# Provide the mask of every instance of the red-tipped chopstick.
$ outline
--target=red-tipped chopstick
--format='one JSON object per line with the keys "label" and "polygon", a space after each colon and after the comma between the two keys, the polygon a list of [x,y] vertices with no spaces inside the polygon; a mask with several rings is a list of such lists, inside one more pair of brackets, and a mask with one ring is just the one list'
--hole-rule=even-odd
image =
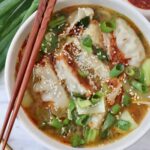
{"label": "red-tipped chopstick", "polygon": [[30,57],[29,62],[26,69],[22,82],[20,86],[18,94],[15,98],[17,98],[15,102],[15,107],[14,105],[13,111],[8,129],[6,133],[6,135],[4,139],[4,143],[2,149],[3,150],[4,150],[6,145],[12,129],[14,123],[20,107],[24,94],[25,91],[30,77],[34,66],[35,62],[36,59],[41,46],[42,41],[46,32],[47,27],[53,11],[56,1],[57,0],[49,0],[47,5],[46,12],[45,10],[44,15],[41,26],[37,35],[37,37],[34,46],[33,45],[33,50]]}
{"label": "red-tipped chopstick", "polygon": [[30,56],[32,51],[33,46],[36,39],[37,34],[40,27],[42,21],[43,15],[45,11],[48,0],[41,0],[40,4],[39,5],[37,14],[33,24],[33,26],[28,39],[24,54],[20,67],[19,72],[18,72],[14,88],[13,89],[15,90],[13,90],[11,99],[7,110],[6,117],[4,121],[4,122],[1,133],[0,138],[0,144],[3,138],[5,129],[6,129],[7,125],[8,124],[12,109],[13,109],[15,101],[16,98],[21,84],[23,79],[24,74],[29,61]]}

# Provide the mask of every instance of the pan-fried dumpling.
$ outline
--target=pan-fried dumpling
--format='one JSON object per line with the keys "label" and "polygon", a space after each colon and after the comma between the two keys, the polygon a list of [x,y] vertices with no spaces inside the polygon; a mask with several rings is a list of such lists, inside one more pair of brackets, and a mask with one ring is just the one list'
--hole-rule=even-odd
{"label": "pan-fried dumpling", "polygon": [[77,54],[76,58],[77,57],[75,60],[77,64],[83,68],[94,69],[96,75],[100,77],[101,79],[105,79],[104,80],[109,78],[109,71],[110,71],[108,66],[106,65],[101,61],[93,54],[87,52],[81,47],[79,39],[75,38],[72,38],[68,39],[68,40],[67,44],[71,43],[75,43],[73,44],[81,51]]}
{"label": "pan-fried dumpling", "polygon": [[66,92],[62,86],[61,85],[47,57],[44,57],[40,63],[39,63],[34,67],[33,76],[35,80],[35,85],[34,83],[33,89],[34,91],[40,93],[42,100],[46,102],[51,101],[49,102],[54,102],[54,105],[59,108],[66,108],[68,106],[69,100]]}
{"label": "pan-fried dumpling", "polygon": [[139,67],[141,62],[144,60],[145,56],[145,50],[143,45],[139,38],[135,32],[126,21],[120,18],[119,17],[116,21],[117,25],[115,32],[114,30],[114,35],[115,35],[118,48],[123,52],[126,58],[129,58],[129,65],[130,65],[134,66]]}
{"label": "pan-fried dumpling", "polygon": [[56,62],[55,69],[60,80],[64,80],[66,84],[67,88],[70,93],[88,94],[90,92],[83,86],[82,86],[77,78],[73,73],[72,69],[66,62],[62,56],[62,59],[56,59]]}
{"label": "pan-fried dumpling", "polygon": [[94,12],[92,8],[78,8],[78,10],[72,13],[68,19],[68,21],[70,24],[69,30],[73,28],[75,24],[76,24],[82,19],[86,17],[90,17],[90,19],[92,19],[94,15]]}

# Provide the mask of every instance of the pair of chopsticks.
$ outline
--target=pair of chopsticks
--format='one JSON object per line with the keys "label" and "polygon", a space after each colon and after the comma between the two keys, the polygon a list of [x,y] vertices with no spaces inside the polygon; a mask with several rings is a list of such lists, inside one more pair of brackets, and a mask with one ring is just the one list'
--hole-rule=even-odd
{"label": "pair of chopsticks", "polygon": [[32,73],[33,68],[35,63],[35,61],[39,52],[41,45],[42,42],[47,29],[48,24],[51,18],[54,7],[56,3],[56,0],[40,0],[40,2],[36,16],[34,21],[33,26],[28,39],[24,54],[16,80],[10,103],[7,111],[6,116],[2,129],[0,137],[0,144],[4,138],[4,144],[3,142],[2,150],[4,150],[6,146],[8,140],[12,129],[22,101],[25,91],[27,87],[28,82]]}

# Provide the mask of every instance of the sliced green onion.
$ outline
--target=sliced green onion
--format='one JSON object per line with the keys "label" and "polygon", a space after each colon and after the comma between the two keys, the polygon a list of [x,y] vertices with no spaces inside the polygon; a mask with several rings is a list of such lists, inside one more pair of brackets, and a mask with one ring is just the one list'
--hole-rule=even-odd
{"label": "sliced green onion", "polygon": [[84,28],[88,27],[88,26],[90,22],[90,16],[89,18],[88,16],[84,18],[80,20],[81,21],[77,23],[77,26],[83,26]]}
{"label": "sliced green onion", "polygon": [[77,117],[75,121],[77,125],[81,126],[85,126],[86,125],[89,118],[89,116],[87,115],[81,115]]}
{"label": "sliced green onion", "polygon": [[113,114],[108,113],[104,122],[103,126],[102,127],[102,131],[103,131],[107,130],[113,126],[116,120],[115,116],[111,115]]}
{"label": "sliced green onion", "polygon": [[134,80],[130,82],[132,83],[131,84],[134,88],[142,93],[146,93],[148,89],[147,90],[147,86],[135,80]]}
{"label": "sliced green onion", "polygon": [[114,19],[110,21],[102,21],[100,24],[101,31],[107,33],[113,32],[116,28],[116,21]]}
{"label": "sliced green onion", "polygon": [[144,83],[144,74],[143,70],[132,66],[128,66],[125,70],[125,73],[129,76],[136,80],[140,81],[140,82]]}
{"label": "sliced green onion", "polygon": [[142,68],[144,75],[144,83],[148,86],[150,86],[150,58],[148,59],[146,59],[142,66]]}
{"label": "sliced green onion", "polygon": [[96,50],[99,51],[97,53],[98,59],[104,61],[104,60],[108,60],[108,56],[106,52],[105,50],[104,52],[104,50],[100,48]]}
{"label": "sliced green onion", "polygon": [[96,103],[100,102],[101,99],[105,97],[104,96],[101,92],[97,92],[92,96],[91,100],[92,104],[98,104]]}
{"label": "sliced green onion", "polygon": [[90,36],[86,36],[83,40],[82,42],[84,46],[88,47],[92,47],[92,40]]}
{"label": "sliced green onion", "polygon": [[109,131],[110,130],[103,130],[105,131],[101,131],[100,136],[101,139],[106,139],[108,137]]}
{"label": "sliced green onion", "polygon": [[120,129],[120,130],[127,131],[130,129],[131,125],[132,124],[128,121],[122,120],[118,120],[116,124],[116,127]]}
{"label": "sliced green onion", "polygon": [[122,64],[118,64],[114,66],[114,67],[110,72],[110,77],[117,77],[121,74],[123,73],[124,69],[124,65]]}
{"label": "sliced green onion", "polygon": [[70,100],[69,107],[69,108],[72,112],[75,108],[75,105],[74,100]]}
{"label": "sliced green onion", "polygon": [[52,51],[56,49],[58,45],[58,37],[55,33],[51,32],[49,32],[45,35],[45,39],[43,40],[41,48],[44,53],[47,53]]}
{"label": "sliced green onion", "polygon": [[116,114],[120,111],[121,107],[119,104],[115,104],[111,109],[111,112],[112,114]]}
{"label": "sliced green onion", "polygon": [[134,79],[135,79],[143,83],[144,81],[144,75],[142,70],[138,68],[135,68],[135,72]]}
{"label": "sliced green onion", "polygon": [[84,144],[85,144],[85,142],[81,137],[80,135],[76,134],[74,134],[71,138],[71,145],[74,147],[78,147]]}
{"label": "sliced green onion", "polygon": [[79,68],[78,72],[81,77],[86,78],[88,75],[89,74],[88,71],[81,71]]}
{"label": "sliced green onion", "polygon": [[144,82],[145,78],[145,74],[143,69],[140,69],[140,77],[139,75],[138,81],[146,85],[147,85],[145,81]]}
{"label": "sliced green onion", "polygon": [[66,118],[63,122],[64,127],[65,126],[69,124],[70,120]]}
{"label": "sliced green onion", "polygon": [[129,106],[131,103],[131,96],[127,93],[125,93],[122,98],[122,102],[123,106]]}
{"label": "sliced green onion", "polygon": [[86,96],[81,94],[82,93],[72,93],[72,96],[76,98],[86,99]]}
{"label": "sliced green onion", "polygon": [[96,129],[86,128],[84,132],[84,138],[86,142],[87,143],[94,142],[98,135],[99,131]]}
{"label": "sliced green onion", "polygon": [[94,98],[99,98],[103,97],[103,94],[102,93],[98,91],[99,92],[97,92],[91,97]]}
{"label": "sliced green onion", "polygon": [[89,53],[92,53],[92,47],[87,47],[83,45],[82,44],[82,48]]}
{"label": "sliced green onion", "polygon": [[93,105],[98,104],[96,103],[100,102],[101,99],[99,98],[92,98],[91,101]]}
{"label": "sliced green onion", "polygon": [[60,129],[62,126],[62,122],[58,119],[54,117],[53,117],[49,123],[50,125],[51,126],[57,129]]}
{"label": "sliced green onion", "polygon": [[71,99],[68,107],[68,119],[71,120],[73,119],[73,117],[72,113],[74,110],[76,106],[75,105],[74,100]]}
{"label": "sliced green onion", "polygon": [[82,46],[84,50],[85,50],[89,53],[92,53],[92,40],[90,36],[85,36],[87,37],[83,38],[81,42],[82,42],[81,46]]}
{"label": "sliced green onion", "polygon": [[91,106],[92,104],[90,100],[83,100],[79,98],[77,100],[77,105],[81,108],[85,108]]}
{"label": "sliced green onion", "polygon": [[125,69],[125,73],[129,76],[133,77],[135,74],[135,68],[131,66],[129,66]]}
{"label": "sliced green onion", "polygon": [[66,21],[67,21],[65,16],[61,16],[57,17],[57,18],[52,20],[51,22],[50,20],[49,28],[55,28],[62,25],[66,23]]}

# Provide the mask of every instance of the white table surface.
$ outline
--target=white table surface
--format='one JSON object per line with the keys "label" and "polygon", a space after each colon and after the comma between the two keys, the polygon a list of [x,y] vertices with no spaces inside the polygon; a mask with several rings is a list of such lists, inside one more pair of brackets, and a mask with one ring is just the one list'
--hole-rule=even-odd
{"label": "white table surface", "polygon": [[[21,124],[17,119],[14,126],[14,127],[9,140],[9,143],[13,149],[14,150],[47,150],[49,149],[45,148],[39,143],[32,138],[24,129]],[[8,100],[5,88],[4,81],[4,72],[0,73],[0,130],[4,119],[5,113],[7,109],[8,103],[7,99]],[[150,131],[136,143],[132,146],[125,150],[150,150]]]}
{"label": "white table surface", "polygon": [[[14,150],[48,150],[48,149],[44,147],[29,135],[26,130],[22,127],[21,123],[17,120],[16,121],[14,127],[9,140],[9,144],[13,149]],[[7,94],[5,89],[4,80],[4,71],[0,73],[0,131],[4,119],[8,104],[8,99]],[[138,141],[135,144],[125,150],[150,150],[150,131],[149,131]]]}

